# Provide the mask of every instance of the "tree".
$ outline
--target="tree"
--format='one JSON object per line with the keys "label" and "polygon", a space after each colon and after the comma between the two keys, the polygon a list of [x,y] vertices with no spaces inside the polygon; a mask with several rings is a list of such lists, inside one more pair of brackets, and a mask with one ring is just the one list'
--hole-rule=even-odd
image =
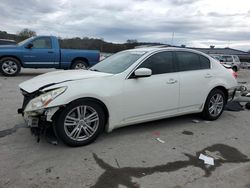
{"label": "tree", "polygon": [[24,29],[17,33],[18,34],[18,38],[19,36],[21,40],[24,40],[33,36],[36,36],[36,32],[31,30],[27,28]]}
{"label": "tree", "polygon": [[126,42],[126,43],[131,44],[137,43],[139,42],[135,39],[128,39]]}

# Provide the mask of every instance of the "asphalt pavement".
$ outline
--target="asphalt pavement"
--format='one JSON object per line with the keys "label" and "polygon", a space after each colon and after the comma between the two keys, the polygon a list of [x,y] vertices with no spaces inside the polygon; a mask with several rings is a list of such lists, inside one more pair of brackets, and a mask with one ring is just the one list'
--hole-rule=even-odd
{"label": "asphalt pavement", "polygon": [[[234,112],[225,111],[221,117],[216,121],[211,122],[202,120],[196,115],[189,115],[120,128],[110,133],[105,133],[100,136],[95,143],[84,147],[71,148],[59,142],[56,146],[48,143],[43,137],[38,144],[25,124],[22,117],[17,113],[17,109],[22,106],[22,96],[18,88],[18,84],[40,74],[50,71],[56,71],[52,69],[48,70],[25,69],[16,77],[8,77],[0,76],[0,187],[15,188],[44,187],[48,188],[71,187],[113,188],[124,187],[159,188],[179,188],[183,187],[196,188],[216,187],[234,188],[241,187],[250,188],[250,118],[249,110]],[[250,70],[240,70],[239,75],[239,81],[246,81],[250,83]],[[199,157],[200,153],[214,157],[214,165],[206,165]]]}

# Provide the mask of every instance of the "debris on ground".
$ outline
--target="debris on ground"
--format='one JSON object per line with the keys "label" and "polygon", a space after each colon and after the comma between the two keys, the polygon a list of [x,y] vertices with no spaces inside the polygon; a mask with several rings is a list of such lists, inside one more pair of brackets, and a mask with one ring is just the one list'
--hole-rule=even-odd
{"label": "debris on ground", "polygon": [[204,123],[210,123],[212,121],[204,121]]}
{"label": "debris on ground", "polygon": [[219,160],[220,159],[224,160],[226,159],[222,157],[220,153],[221,152],[216,151],[218,152],[211,152],[207,150],[205,150],[205,154],[210,157],[215,158],[213,159]]}
{"label": "debris on ground", "polygon": [[197,123],[201,122],[200,121],[195,119],[193,120],[192,121],[192,122]]}
{"label": "debris on ground", "polygon": [[232,111],[240,111],[244,110],[243,106],[239,103],[241,102],[235,101],[230,101],[230,103],[229,101],[225,107],[225,110]]}
{"label": "debris on ground", "polygon": [[248,102],[247,104],[246,102],[245,108],[249,110],[250,110],[250,102]]}
{"label": "debris on ground", "polygon": [[154,131],[156,132],[151,133],[156,136],[160,136],[160,132],[158,131]]}
{"label": "debris on ground", "polygon": [[161,143],[165,143],[165,141],[160,139],[159,137],[155,139]]}
{"label": "debris on ground", "polygon": [[207,156],[203,154],[200,154],[199,159],[204,161],[204,164],[213,165],[214,165],[214,159],[211,157]]}

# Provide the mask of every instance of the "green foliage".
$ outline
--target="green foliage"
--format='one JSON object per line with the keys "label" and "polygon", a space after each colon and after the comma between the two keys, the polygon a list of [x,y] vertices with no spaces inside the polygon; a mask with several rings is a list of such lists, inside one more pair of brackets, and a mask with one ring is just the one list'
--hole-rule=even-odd
{"label": "green foliage", "polygon": [[24,29],[17,33],[17,34],[20,39],[20,40],[24,40],[31,37],[36,36],[36,32],[26,28]]}

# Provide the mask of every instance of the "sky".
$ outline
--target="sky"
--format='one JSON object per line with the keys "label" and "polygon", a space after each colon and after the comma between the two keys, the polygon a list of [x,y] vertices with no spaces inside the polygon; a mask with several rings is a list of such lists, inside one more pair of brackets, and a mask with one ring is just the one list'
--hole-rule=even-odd
{"label": "sky", "polygon": [[75,37],[86,37],[101,38],[108,42],[123,43],[130,39],[134,39],[140,42],[158,42],[166,44],[183,45],[194,47],[208,47],[213,44],[216,47],[227,47],[250,51],[250,0],[122,0],[23,0],[0,0],[0,30],[10,33],[16,33],[24,28],[28,28],[36,31],[38,35],[51,35],[60,36],[64,38]]}

